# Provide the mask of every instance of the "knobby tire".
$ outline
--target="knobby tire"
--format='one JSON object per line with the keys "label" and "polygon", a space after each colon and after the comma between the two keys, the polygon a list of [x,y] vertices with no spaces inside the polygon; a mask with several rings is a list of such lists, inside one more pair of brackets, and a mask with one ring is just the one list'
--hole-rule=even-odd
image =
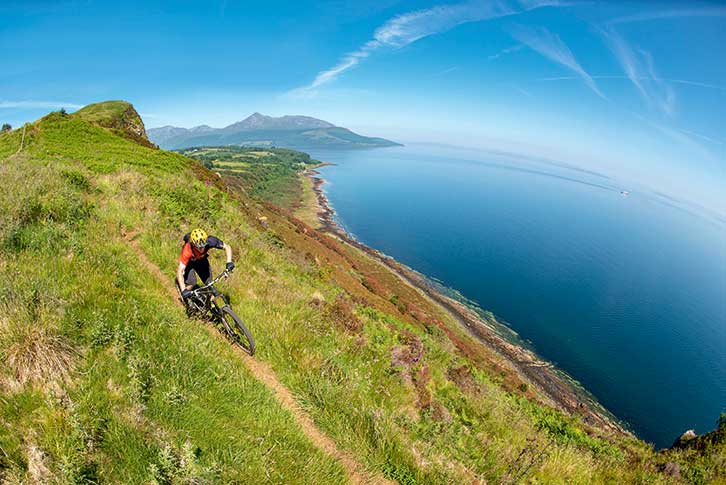
{"label": "knobby tire", "polygon": [[254,355],[256,348],[256,344],[252,335],[240,318],[228,305],[226,305],[220,309],[220,317],[224,326],[234,343],[247,353],[250,355]]}

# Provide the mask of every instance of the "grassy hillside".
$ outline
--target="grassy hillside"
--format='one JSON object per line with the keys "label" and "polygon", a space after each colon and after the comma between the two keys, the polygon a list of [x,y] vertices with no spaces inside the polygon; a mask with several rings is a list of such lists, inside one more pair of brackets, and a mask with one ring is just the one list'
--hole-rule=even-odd
{"label": "grassy hillside", "polygon": [[[402,483],[697,483],[724,478],[725,444],[718,442],[659,454],[635,438],[599,431],[546,405],[541,396],[493,353],[472,340],[446,313],[364,254],[234,190],[197,162],[178,154],[147,147],[83,117],[53,113],[27,127],[23,149],[16,156],[23,129],[0,135],[0,177],[8,188],[0,197],[0,339],[0,475],[8,483],[343,483],[353,478],[343,461],[313,443],[292,414],[229,345],[203,322],[189,321],[169,293],[183,232],[201,225],[233,246],[238,270],[223,286],[258,340],[258,361],[272,369],[321,431],[362,467],[373,482],[384,478]],[[146,259],[163,270],[161,279],[151,270]]]}

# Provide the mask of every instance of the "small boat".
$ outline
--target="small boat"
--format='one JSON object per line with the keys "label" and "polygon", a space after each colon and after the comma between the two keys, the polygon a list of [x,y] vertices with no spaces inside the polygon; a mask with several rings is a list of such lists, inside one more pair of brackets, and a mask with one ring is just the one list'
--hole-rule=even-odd
{"label": "small boat", "polygon": [[626,190],[621,190],[620,193],[622,196],[626,197],[630,195],[630,192]]}

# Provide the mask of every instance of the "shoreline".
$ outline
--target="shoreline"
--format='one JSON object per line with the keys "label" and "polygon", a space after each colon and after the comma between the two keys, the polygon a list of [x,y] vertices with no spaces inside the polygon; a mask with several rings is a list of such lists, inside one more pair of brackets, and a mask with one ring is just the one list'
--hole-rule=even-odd
{"label": "shoreline", "polygon": [[[464,302],[442,293],[429,278],[385,254],[358,241],[341,227],[335,220],[335,211],[322,188],[326,181],[316,169],[307,169],[302,175],[310,179],[315,196],[317,218],[320,226],[314,228],[323,233],[331,234],[361,251],[391,271],[403,281],[416,289],[441,307],[455,320],[479,343],[494,351],[513,370],[526,382],[530,383],[554,407],[570,415],[580,415],[585,423],[606,431],[630,436],[634,435],[617,418],[605,408],[578,382],[562,370],[541,358],[531,350],[509,340],[489,322]],[[514,332],[504,324],[498,323],[508,331]],[[315,168],[332,165],[325,162]]]}
{"label": "shoreline", "polygon": [[346,232],[335,222],[334,217],[335,212],[321,187],[327,182],[320,175],[316,168],[335,165],[330,163],[322,163],[314,168],[305,170],[302,175],[310,179],[312,183],[312,189],[315,195],[316,205],[316,214],[320,225],[314,229],[324,232],[333,233],[338,236],[352,239],[348,233]]}

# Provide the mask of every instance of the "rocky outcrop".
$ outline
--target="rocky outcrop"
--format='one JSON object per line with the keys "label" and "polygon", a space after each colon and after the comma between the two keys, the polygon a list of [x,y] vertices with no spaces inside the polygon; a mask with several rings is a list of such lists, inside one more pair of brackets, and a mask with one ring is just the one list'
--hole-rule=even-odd
{"label": "rocky outcrop", "polygon": [[682,434],[674,443],[670,449],[694,449],[699,451],[703,451],[713,446],[726,443],[726,413],[723,413],[720,418],[716,429],[702,435],[697,435],[694,430],[689,430]]}
{"label": "rocky outcrop", "polygon": [[139,144],[151,148],[159,148],[149,140],[143,121],[138,113],[130,103],[123,101],[108,101],[92,104],[87,106],[74,113],[73,116],[84,120],[110,130],[119,135],[132,140]]}
{"label": "rocky outcrop", "polygon": [[152,148],[159,148],[148,139],[144,124],[139,114],[130,103],[128,106],[118,118],[111,120],[108,127],[125,137],[145,146]]}

